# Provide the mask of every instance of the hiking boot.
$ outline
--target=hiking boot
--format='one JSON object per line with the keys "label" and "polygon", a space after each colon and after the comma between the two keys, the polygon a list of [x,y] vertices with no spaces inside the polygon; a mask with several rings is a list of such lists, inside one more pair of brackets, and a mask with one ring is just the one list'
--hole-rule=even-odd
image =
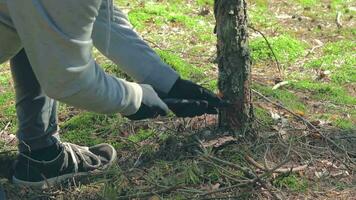
{"label": "hiking boot", "polygon": [[27,155],[20,153],[16,162],[13,179],[13,184],[35,188],[46,188],[57,185],[71,179],[90,175],[99,174],[116,162],[117,155],[116,151],[110,144],[101,144],[91,147],[84,147],[69,143],[60,143],[60,153],[52,160],[48,161],[36,160]]}

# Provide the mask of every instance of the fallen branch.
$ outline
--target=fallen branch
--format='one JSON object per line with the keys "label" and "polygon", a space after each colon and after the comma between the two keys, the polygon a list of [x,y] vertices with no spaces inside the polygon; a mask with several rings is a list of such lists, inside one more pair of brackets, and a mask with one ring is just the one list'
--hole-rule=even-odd
{"label": "fallen branch", "polygon": [[281,87],[286,85],[289,84],[289,81],[283,81],[275,85],[272,89],[272,90],[276,90]]}
{"label": "fallen branch", "polygon": [[244,187],[248,185],[253,184],[257,182],[257,179],[252,179],[248,181],[245,181],[247,182],[237,184],[230,186],[222,188],[221,188],[208,192],[198,195],[198,197],[201,196],[206,196],[214,194],[221,192],[222,192],[232,189],[242,187]]}
{"label": "fallen branch", "polygon": [[[307,167],[307,165],[302,165],[302,166],[287,168],[279,168],[273,171],[277,173],[282,173],[295,172],[302,171],[306,169]],[[259,163],[256,161],[251,157],[247,155],[245,157],[246,161],[247,161],[254,166],[259,169],[265,171],[269,171],[272,170],[263,166]]]}

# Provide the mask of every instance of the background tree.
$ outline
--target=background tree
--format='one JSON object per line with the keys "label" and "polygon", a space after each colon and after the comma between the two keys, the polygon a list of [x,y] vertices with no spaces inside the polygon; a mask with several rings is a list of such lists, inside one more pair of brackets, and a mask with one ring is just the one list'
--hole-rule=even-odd
{"label": "background tree", "polygon": [[231,106],[223,110],[220,115],[220,126],[237,131],[244,131],[249,126],[252,115],[251,92],[250,88],[251,66],[251,62],[248,44],[248,37],[247,26],[248,22],[247,13],[247,5],[245,0],[215,0],[215,5],[214,9],[216,21],[216,32],[218,40],[217,45],[217,59],[219,67],[219,89],[222,96],[231,103]]}

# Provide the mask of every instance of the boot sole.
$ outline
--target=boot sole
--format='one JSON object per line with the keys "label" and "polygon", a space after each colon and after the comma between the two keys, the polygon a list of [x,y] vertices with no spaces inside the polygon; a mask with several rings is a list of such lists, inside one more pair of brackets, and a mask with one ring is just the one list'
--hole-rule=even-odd
{"label": "boot sole", "polygon": [[92,173],[86,172],[82,172],[74,174],[76,173],[67,174],[52,178],[47,179],[43,181],[37,182],[31,182],[20,180],[15,177],[12,178],[12,182],[16,185],[20,186],[33,188],[44,189],[52,187],[60,184],[70,180],[71,179],[75,180],[76,178],[80,178],[86,176],[88,176]]}
{"label": "boot sole", "polygon": [[97,176],[102,174],[109,168],[117,161],[117,153],[115,149],[111,146],[113,152],[111,160],[104,166],[103,166],[99,169],[88,172],[83,172],[66,174],[51,178],[46,179],[42,181],[37,182],[33,182],[25,181],[18,179],[14,176],[13,175],[12,180],[13,184],[24,187],[28,187],[38,189],[44,189],[56,186],[67,181],[73,181],[74,183],[82,178],[93,176]]}

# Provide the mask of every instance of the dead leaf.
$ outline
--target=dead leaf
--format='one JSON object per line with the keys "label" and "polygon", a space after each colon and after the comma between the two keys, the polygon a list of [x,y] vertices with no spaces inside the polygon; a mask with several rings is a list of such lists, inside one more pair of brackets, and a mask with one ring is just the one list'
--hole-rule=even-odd
{"label": "dead leaf", "polygon": [[288,84],[289,84],[289,81],[285,81],[281,82],[275,85],[272,89],[273,90],[275,90],[279,88]]}
{"label": "dead leaf", "polygon": [[206,147],[211,147],[218,148],[223,145],[230,142],[237,141],[234,137],[230,136],[226,136],[224,137],[223,137],[212,140],[205,142],[202,143],[203,147],[208,148]]}
{"label": "dead leaf", "polygon": [[295,113],[301,116],[305,116],[305,112],[300,110],[296,110]]}
{"label": "dead leaf", "polygon": [[321,123],[321,121],[319,120],[313,120],[315,121],[311,121],[310,123],[315,126],[319,126]]}
{"label": "dead leaf", "polygon": [[212,185],[210,184],[204,185],[203,184],[202,189],[207,191],[210,192],[216,190],[220,188],[220,184],[218,183]]}
{"label": "dead leaf", "polygon": [[349,172],[345,170],[341,170],[343,171],[333,172],[332,171],[331,176],[335,178],[336,177],[346,177],[350,176]]}
{"label": "dead leaf", "polygon": [[272,119],[276,120],[280,120],[281,118],[281,116],[277,113],[275,113],[271,111],[270,112]]}
{"label": "dead leaf", "polygon": [[162,199],[158,196],[157,195],[150,197],[149,200],[158,200]]}

